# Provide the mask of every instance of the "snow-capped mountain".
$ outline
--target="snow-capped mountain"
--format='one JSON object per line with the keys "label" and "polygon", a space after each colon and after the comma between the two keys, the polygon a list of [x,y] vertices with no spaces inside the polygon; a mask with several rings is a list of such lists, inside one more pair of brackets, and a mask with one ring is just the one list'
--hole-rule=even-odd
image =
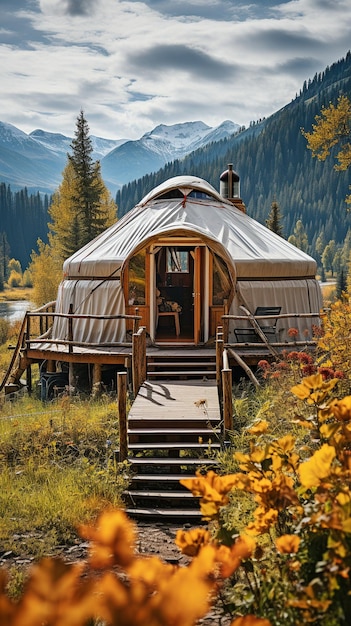
{"label": "snow-capped mountain", "polygon": [[139,140],[127,142],[111,151],[101,162],[103,179],[110,188],[115,184],[119,186],[150,173],[158,170],[168,162],[180,159],[196,149],[234,134],[239,129],[239,125],[229,121],[224,122],[216,128],[212,128],[200,121],[176,124],[171,126],[160,125],[151,131],[143,135]]}
{"label": "snow-capped mountain", "polygon": [[[59,155],[63,154],[65,159],[67,158],[67,153],[71,153],[71,143],[73,139],[58,133],[52,133],[38,129],[29,133],[29,136],[53,152]],[[113,140],[92,136],[90,136],[92,142],[93,150],[92,156],[94,160],[100,160],[115,148],[127,141],[127,139]]]}
{"label": "snow-capped mountain", "polygon": [[[91,136],[93,148],[92,159],[101,161],[102,177],[113,195],[124,184],[156,170],[170,161],[182,158],[194,150],[211,142],[220,140],[233,134],[239,129],[239,125],[229,121],[224,122],[216,128],[212,128],[200,121],[176,124],[170,126],[160,125],[137,140],[132,141],[125,139],[114,140]],[[62,179],[62,172],[67,162],[67,153],[71,152],[72,139],[61,134],[36,129],[28,135],[11,124],[0,122],[0,181],[10,185],[12,189],[27,187],[30,192],[40,191],[51,194],[58,187]]]}

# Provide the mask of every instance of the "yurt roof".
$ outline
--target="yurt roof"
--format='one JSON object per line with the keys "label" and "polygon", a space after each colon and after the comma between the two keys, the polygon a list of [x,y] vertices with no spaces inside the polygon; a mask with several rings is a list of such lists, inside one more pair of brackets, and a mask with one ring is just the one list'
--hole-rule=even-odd
{"label": "yurt roof", "polygon": [[232,275],[238,278],[273,278],[314,276],[316,271],[316,262],[309,256],[246,214],[242,212],[225,199],[208,183],[200,178],[191,176],[179,176],[166,181],[148,193],[135,208],[96,238],[66,260],[64,264],[64,273],[71,277],[105,277],[116,275],[130,256],[161,237],[196,237],[201,240],[226,261]]}

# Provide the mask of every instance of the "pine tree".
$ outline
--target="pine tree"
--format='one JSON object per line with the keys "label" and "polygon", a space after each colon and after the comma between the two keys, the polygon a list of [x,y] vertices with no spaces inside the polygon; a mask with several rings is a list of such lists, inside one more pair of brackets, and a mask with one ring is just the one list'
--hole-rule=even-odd
{"label": "pine tree", "polygon": [[107,202],[108,193],[101,177],[100,161],[93,162],[92,155],[93,150],[92,143],[89,133],[89,128],[82,109],[77,119],[77,125],[74,138],[71,145],[73,152],[68,158],[73,167],[75,178],[75,189],[72,195],[73,207],[77,216],[81,227],[80,238],[80,248],[104,230],[116,220],[116,208],[112,200]]}
{"label": "pine tree", "polygon": [[115,222],[117,215],[117,208],[108,191],[101,177],[100,161],[94,162],[92,158],[92,143],[89,134],[89,128],[82,110],[77,119],[77,125],[74,138],[71,145],[73,153],[68,156],[68,162],[63,173],[63,180],[53,199],[49,212],[52,221],[49,225],[51,233],[49,238],[50,244],[57,255],[63,259],[68,257],[102,232],[109,226]]}
{"label": "pine tree", "polygon": [[8,267],[10,248],[7,239],[6,232],[1,232],[0,235],[0,291],[4,291],[4,285],[8,277]]}
{"label": "pine tree", "polygon": [[337,299],[340,299],[347,289],[347,278],[344,269],[341,269],[339,273],[337,274],[336,289],[336,295]]}
{"label": "pine tree", "polygon": [[283,228],[281,222],[282,218],[279,205],[275,198],[274,199],[271,205],[271,209],[268,217],[266,221],[266,226],[272,231],[282,237],[283,237]]}

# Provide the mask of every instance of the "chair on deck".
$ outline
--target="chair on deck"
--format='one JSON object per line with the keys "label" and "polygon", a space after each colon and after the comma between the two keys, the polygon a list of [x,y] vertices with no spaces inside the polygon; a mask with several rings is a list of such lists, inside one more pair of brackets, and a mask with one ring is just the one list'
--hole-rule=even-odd
{"label": "chair on deck", "polygon": [[164,312],[158,312],[158,317],[160,317],[171,316],[174,320],[176,336],[180,336],[180,328],[179,313],[175,311],[166,311]]}
{"label": "chair on deck", "polygon": [[[262,339],[253,327],[251,328],[240,328],[234,329],[234,331],[236,338],[239,343],[262,342]],[[268,341],[277,341],[277,333],[276,328],[278,319],[273,320],[268,320],[268,324],[266,325],[263,320],[255,320],[266,337]],[[261,316],[279,316],[281,310],[281,306],[268,307],[260,306],[255,309],[254,317]]]}

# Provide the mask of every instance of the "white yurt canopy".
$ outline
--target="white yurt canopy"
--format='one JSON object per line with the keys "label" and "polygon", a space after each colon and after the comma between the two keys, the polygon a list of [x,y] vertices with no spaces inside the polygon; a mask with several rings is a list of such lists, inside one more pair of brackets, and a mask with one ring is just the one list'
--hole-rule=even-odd
{"label": "white yurt canopy", "polygon": [[[195,234],[206,242],[218,254],[233,266],[232,272],[237,278],[300,277],[314,276],[316,271],[316,262],[309,256],[242,212],[225,199],[207,182],[199,178],[187,176],[179,176],[166,181],[146,195],[140,203],[120,220],[68,259],[64,264],[64,276],[74,278],[85,277],[106,278],[117,273],[127,258],[146,245],[161,236],[180,234]],[[179,190],[183,195],[179,198],[172,197],[173,190]]]}
{"label": "white yurt canopy", "polygon": [[[56,312],[67,313],[71,305],[73,312],[108,315],[125,312],[125,298],[121,277],[124,268],[132,256],[152,243],[163,241],[170,237],[201,241],[225,262],[233,288],[230,299],[230,312],[235,315],[240,313],[242,303],[253,313],[257,306],[281,306],[283,313],[314,313],[318,317],[322,302],[319,285],[314,276],[317,268],[315,260],[243,212],[222,196],[208,183],[200,178],[191,176],[179,176],[166,181],[148,193],[135,208],[96,238],[66,260],[64,264],[64,278],[59,288],[56,308]],[[97,325],[90,321],[80,322],[76,329],[80,340],[97,342],[122,341],[125,335],[125,321]],[[52,333],[58,338],[65,334],[67,325],[56,321]],[[306,331],[305,321],[299,322],[301,333]]]}

